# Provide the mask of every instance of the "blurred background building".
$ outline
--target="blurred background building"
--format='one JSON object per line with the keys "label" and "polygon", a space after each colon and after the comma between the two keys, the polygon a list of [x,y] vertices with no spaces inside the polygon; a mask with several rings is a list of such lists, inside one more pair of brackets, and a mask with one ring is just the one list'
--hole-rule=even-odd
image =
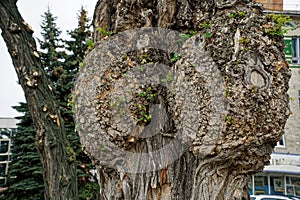
{"label": "blurred background building", "polygon": [[272,155],[271,156],[270,165],[265,167],[263,172],[252,176],[249,185],[249,190],[250,194],[270,194],[291,195],[300,196],[300,0],[254,0],[254,2],[263,4],[265,13],[267,14],[274,13],[288,16],[292,19],[284,27],[287,31],[284,36],[284,41],[285,47],[284,52],[292,73],[291,79],[289,84],[290,106],[292,113],[289,118],[285,127],[285,133],[277,144]]}
{"label": "blurred background building", "polygon": [[17,122],[17,120],[13,118],[0,118],[0,191],[5,189],[6,182],[7,180],[6,176],[8,172],[9,168],[9,163],[10,165],[12,155],[11,150],[13,146],[13,143],[11,139],[14,134],[16,134]]}

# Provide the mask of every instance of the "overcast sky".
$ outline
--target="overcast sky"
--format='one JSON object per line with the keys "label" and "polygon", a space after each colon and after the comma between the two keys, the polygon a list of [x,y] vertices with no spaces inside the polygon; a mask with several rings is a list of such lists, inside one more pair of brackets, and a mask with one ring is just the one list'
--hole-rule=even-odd
{"label": "overcast sky", "polygon": [[[32,26],[35,31],[34,36],[41,38],[40,34],[41,30],[40,25],[42,21],[42,17],[41,17],[48,8],[49,7],[54,16],[57,16],[57,25],[63,32],[62,36],[66,36],[66,30],[70,30],[77,27],[77,16],[81,6],[88,11],[88,16],[92,18],[93,13],[97,0],[63,0],[18,0],[18,7],[21,14],[25,21]],[[21,88],[17,83],[17,77],[13,67],[11,59],[9,55],[5,43],[0,35],[0,117],[11,117],[20,116],[20,114],[10,107],[18,104],[18,102],[25,102],[24,94]]]}
{"label": "overcast sky", "polygon": [[[42,16],[49,7],[54,16],[58,16],[57,23],[58,27],[63,31],[63,35],[66,36],[66,30],[74,29],[77,25],[77,18],[78,12],[82,6],[88,11],[88,15],[90,18],[92,17],[94,8],[96,4],[97,0],[50,0],[19,0],[18,3],[19,10],[26,22],[30,24],[35,31],[34,36],[39,38],[41,30],[40,26],[42,19],[41,14]],[[6,46],[1,36],[0,39],[0,106],[0,117],[13,117],[21,115],[10,107],[18,104],[18,102],[25,102],[24,94],[21,88],[17,83],[17,79],[16,74],[12,65],[11,59],[7,51]],[[284,0],[284,8],[288,10],[300,10],[300,0]]]}

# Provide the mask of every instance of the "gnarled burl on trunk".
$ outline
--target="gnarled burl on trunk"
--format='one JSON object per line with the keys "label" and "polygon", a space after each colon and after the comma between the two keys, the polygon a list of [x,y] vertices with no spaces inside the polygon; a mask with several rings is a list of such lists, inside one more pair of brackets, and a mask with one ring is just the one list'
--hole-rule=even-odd
{"label": "gnarled burl on trunk", "polygon": [[283,48],[281,28],[276,25],[276,18],[264,16],[261,7],[247,0],[225,1],[193,0],[122,0],[108,1],[103,0],[98,2],[94,17],[95,35],[94,33],[95,47],[87,56],[76,83],[75,108],[77,127],[86,150],[98,163],[101,199],[175,199],[216,200],[249,199],[247,184],[249,175],[262,170],[264,165],[268,162],[273,148],[283,133],[283,129],[290,112],[287,93],[290,71],[282,53]]}

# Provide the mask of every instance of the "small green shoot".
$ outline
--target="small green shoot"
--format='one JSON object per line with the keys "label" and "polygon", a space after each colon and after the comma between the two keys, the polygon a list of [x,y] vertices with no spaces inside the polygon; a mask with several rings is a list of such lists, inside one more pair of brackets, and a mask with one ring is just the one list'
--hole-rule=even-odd
{"label": "small green shoot", "polygon": [[97,29],[96,27],[96,30],[100,35],[105,36],[109,36],[113,35],[113,33],[105,30],[102,28],[98,27]]}
{"label": "small green shoot", "polygon": [[104,151],[106,149],[104,145],[102,144],[98,146],[98,148],[100,151]]}
{"label": "small green shoot", "polygon": [[238,40],[239,43],[248,44],[250,43],[250,39],[247,37],[240,37]]}
{"label": "small green shoot", "polygon": [[288,16],[284,16],[280,14],[276,14],[272,13],[273,14],[268,14],[266,17],[269,22],[272,22],[276,24],[272,26],[267,25],[263,26],[265,27],[265,33],[272,36],[282,36],[290,29],[284,29],[283,26],[284,25],[292,19]]}
{"label": "small green shoot", "polygon": [[73,108],[71,107],[73,107],[74,97],[73,93],[71,93],[68,95],[67,102],[67,107]]}
{"label": "small green shoot", "polygon": [[162,80],[161,78],[161,82],[164,83],[171,82],[173,79],[173,77],[171,73],[168,73]]}
{"label": "small green shoot", "polygon": [[191,36],[188,34],[180,33],[179,36],[182,40],[186,40],[190,38]]}
{"label": "small green shoot", "polygon": [[79,67],[80,70],[83,66],[83,62],[80,62],[78,67]]}
{"label": "small green shoot", "polygon": [[88,50],[90,50],[94,47],[94,43],[93,40],[88,39],[88,40],[85,41],[85,45],[87,46]]}
{"label": "small green shoot", "polygon": [[188,62],[191,67],[196,67],[196,64],[189,62]]}
{"label": "small green shoot", "polygon": [[205,23],[200,23],[199,26],[201,28],[209,28],[212,26],[210,25],[212,24],[208,23],[203,22]]}
{"label": "small green shoot", "polygon": [[176,62],[181,58],[179,54],[175,53],[174,53],[171,59],[171,62],[174,62],[172,63]]}
{"label": "small green shoot", "polygon": [[212,34],[207,32],[207,33],[202,34],[203,37],[209,38],[213,35]]}
{"label": "small green shoot", "polygon": [[142,97],[147,101],[151,101],[153,98],[154,97],[156,96],[155,92],[154,94],[151,87],[147,87],[146,91],[145,92],[141,92],[140,91],[139,96]]}
{"label": "small green shoot", "polygon": [[127,55],[125,54],[121,56],[121,62],[123,62],[127,59]]}
{"label": "small green shoot", "polygon": [[189,30],[189,32],[187,33],[181,33],[179,34],[180,40],[177,41],[180,43],[182,43],[186,40],[190,38],[198,33],[196,30]]}
{"label": "small green shoot", "polygon": [[234,123],[234,119],[230,116],[225,116],[225,122],[230,125]]}
{"label": "small green shoot", "polygon": [[245,16],[245,12],[241,11],[236,12],[234,11],[230,12],[228,15],[228,17],[233,18],[241,18]]}

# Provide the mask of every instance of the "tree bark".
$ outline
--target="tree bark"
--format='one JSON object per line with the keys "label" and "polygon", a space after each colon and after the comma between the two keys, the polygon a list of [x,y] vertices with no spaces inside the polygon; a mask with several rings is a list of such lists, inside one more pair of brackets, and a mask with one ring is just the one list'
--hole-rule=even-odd
{"label": "tree bark", "polygon": [[[147,0],[104,1],[98,1],[94,16],[94,39],[97,44],[86,58],[76,84],[76,102],[75,111],[78,130],[86,150],[98,163],[100,191],[102,199],[185,199],[218,200],[249,199],[247,184],[250,175],[262,170],[269,161],[272,150],[282,134],[284,126],[290,112],[287,92],[290,73],[282,52],[283,48],[282,35],[270,34],[270,29],[276,30],[276,20],[264,17],[261,8],[247,0],[232,1]],[[173,39],[174,44],[170,45],[169,38]],[[170,29],[181,32],[172,32]]]}
{"label": "tree bark", "polygon": [[28,24],[25,23],[17,9],[16,0],[0,0],[0,26],[2,31],[2,35],[5,41],[10,54],[21,85],[23,89],[34,124],[36,131],[36,145],[40,155],[44,171],[45,190],[45,199],[60,200],[64,200],[68,199],[73,200],[78,198],[77,190],[76,159],[67,139],[64,127],[64,123],[60,116],[59,108],[53,97],[51,85],[47,79],[41,65],[40,57],[36,48],[36,44],[32,35],[33,31]]}

